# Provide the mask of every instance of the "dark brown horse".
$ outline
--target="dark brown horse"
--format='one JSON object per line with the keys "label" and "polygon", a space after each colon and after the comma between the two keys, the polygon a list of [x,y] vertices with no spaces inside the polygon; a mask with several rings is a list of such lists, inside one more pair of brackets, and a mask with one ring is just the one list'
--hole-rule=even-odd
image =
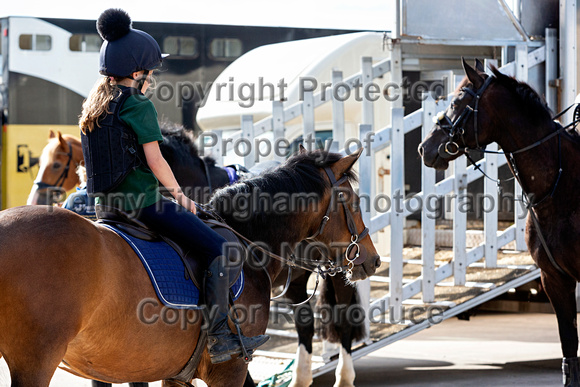
{"label": "dark brown horse", "polygon": [[576,320],[577,315],[575,294],[576,284],[580,278],[580,261],[576,258],[580,247],[580,200],[576,200],[580,189],[580,176],[576,173],[580,160],[580,142],[575,129],[568,130],[552,120],[551,113],[539,96],[530,86],[505,75],[494,68],[492,77],[485,74],[480,66],[477,70],[463,62],[466,77],[460,85],[450,106],[418,148],[425,165],[439,169],[447,169],[449,161],[473,150],[480,149],[495,141],[506,155],[510,168],[521,184],[529,209],[527,223],[526,240],[530,253],[542,272],[541,277],[542,283],[556,314],[564,359],[563,369],[566,386],[579,386],[578,339]]}
{"label": "dark brown horse", "polygon": [[[69,211],[45,206],[26,206],[0,211],[0,352],[5,358],[11,373],[12,386],[48,386],[53,373],[61,361],[74,373],[89,378],[113,382],[169,380],[180,371],[191,355],[200,332],[201,320],[199,311],[169,311],[162,307],[143,267],[133,250],[114,233]],[[337,263],[346,264],[346,258],[353,259],[357,249],[351,248],[345,258],[345,247],[351,243],[353,231],[349,230],[346,213],[352,214],[357,233],[362,233],[365,228],[355,203],[358,199],[347,179],[360,153],[344,157],[318,152],[302,152],[277,169],[263,175],[223,189],[215,195],[212,204],[234,228],[252,240],[261,242],[277,254],[314,234],[320,246],[327,246],[331,257],[340,257]],[[268,319],[271,285],[285,264],[275,259],[265,259],[258,255],[250,255],[245,265],[246,277],[245,290],[235,305],[247,314],[241,316],[243,333],[250,336],[264,333]],[[246,377],[247,367],[241,358],[213,366],[205,352],[195,376],[212,386],[242,386]],[[359,241],[360,255],[352,271],[351,280],[364,279],[375,272],[381,260],[367,235]],[[246,205],[238,205],[257,193],[262,198],[274,198],[273,207],[255,208],[248,212]],[[331,186],[334,180],[339,180],[342,196]],[[281,203],[287,199],[298,199],[298,211],[291,202]],[[329,221],[319,234],[328,208]],[[321,266],[329,266],[328,261],[320,261]],[[304,196],[308,199],[304,208]],[[166,386],[176,385],[169,381]]]}

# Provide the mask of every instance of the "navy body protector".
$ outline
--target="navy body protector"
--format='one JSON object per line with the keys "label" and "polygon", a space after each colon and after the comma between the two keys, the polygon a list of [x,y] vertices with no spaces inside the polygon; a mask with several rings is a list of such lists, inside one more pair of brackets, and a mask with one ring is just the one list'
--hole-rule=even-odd
{"label": "navy body protector", "polygon": [[129,172],[146,163],[143,147],[138,143],[137,136],[133,130],[120,119],[119,114],[124,102],[132,95],[143,93],[134,88],[126,88],[115,98],[109,103],[108,114],[104,114],[98,121],[98,126],[93,131],[81,134],[81,140],[87,175],[87,192],[91,195],[110,192],[120,184]]}

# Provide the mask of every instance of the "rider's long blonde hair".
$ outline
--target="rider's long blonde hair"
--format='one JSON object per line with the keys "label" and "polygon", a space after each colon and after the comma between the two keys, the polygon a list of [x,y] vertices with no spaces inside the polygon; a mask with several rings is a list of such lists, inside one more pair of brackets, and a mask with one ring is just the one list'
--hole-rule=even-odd
{"label": "rider's long blonde hair", "polygon": [[97,82],[92,89],[87,99],[83,102],[82,109],[82,113],[79,119],[79,126],[83,133],[91,132],[95,129],[95,125],[99,126],[98,120],[103,114],[107,112],[109,104],[121,91],[116,85],[119,79],[107,76]]}

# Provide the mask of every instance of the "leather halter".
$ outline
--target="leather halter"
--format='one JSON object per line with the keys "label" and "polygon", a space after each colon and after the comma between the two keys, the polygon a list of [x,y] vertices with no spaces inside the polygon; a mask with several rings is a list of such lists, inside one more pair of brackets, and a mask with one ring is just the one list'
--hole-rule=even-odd
{"label": "leather halter", "polygon": [[55,182],[56,183],[50,184],[45,182],[39,181],[35,181],[34,184],[40,189],[44,189],[54,187],[62,188],[68,176],[73,158],[73,150],[72,145],[70,141],[67,142],[69,149],[66,155],[68,156],[68,160],[63,170]]}

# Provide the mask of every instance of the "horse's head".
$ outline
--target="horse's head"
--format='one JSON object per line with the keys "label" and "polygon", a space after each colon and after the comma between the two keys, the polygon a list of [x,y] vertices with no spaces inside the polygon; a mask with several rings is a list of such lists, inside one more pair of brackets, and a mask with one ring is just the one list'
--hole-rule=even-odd
{"label": "horse's head", "polygon": [[52,205],[61,198],[64,198],[64,193],[79,184],[79,178],[75,170],[76,168],[83,159],[82,151],[79,139],[68,135],[62,135],[60,131],[55,132],[51,130],[49,134],[49,139],[48,143],[43,150],[39,162],[39,170],[33,186],[27,200],[27,204],[32,205],[39,204]]}
{"label": "horse's head", "polygon": [[477,61],[475,70],[463,60],[462,61],[466,76],[458,87],[452,100],[446,111],[439,114],[436,118],[434,127],[419,146],[418,151],[426,165],[438,169],[446,169],[450,161],[456,159],[470,149],[481,149],[493,141],[493,125],[490,125],[490,115],[489,108],[490,92],[484,93],[490,85],[494,78],[485,74],[481,62]]}
{"label": "horse's head", "polygon": [[[357,152],[339,159],[330,165],[322,167],[320,172],[321,178],[327,181],[328,188],[325,193],[316,212],[311,213],[307,240],[319,242],[326,246],[324,256],[331,261],[331,265],[342,266],[346,271],[348,279],[354,281],[364,279],[374,274],[381,263],[380,258],[370,237],[368,228],[364,224],[360,210],[360,199],[353,189],[351,182],[355,178],[352,167],[361,155],[363,149],[361,148]],[[301,154],[306,152],[301,146]]]}
{"label": "horse's head", "polygon": [[[228,224],[253,241],[265,243],[273,254],[289,257],[294,256],[298,267],[315,271],[321,269],[333,275],[341,270],[346,271],[350,280],[360,280],[374,274],[380,263],[380,258],[363,222],[359,206],[359,199],[350,183],[356,178],[352,168],[363,150],[347,156],[321,151],[306,151],[302,149],[300,153],[289,158],[285,163],[258,176],[242,180],[238,183],[221,189],[214,194],[210,203]],[[296,251],[299,247],[307,245],[305,251]]]}

